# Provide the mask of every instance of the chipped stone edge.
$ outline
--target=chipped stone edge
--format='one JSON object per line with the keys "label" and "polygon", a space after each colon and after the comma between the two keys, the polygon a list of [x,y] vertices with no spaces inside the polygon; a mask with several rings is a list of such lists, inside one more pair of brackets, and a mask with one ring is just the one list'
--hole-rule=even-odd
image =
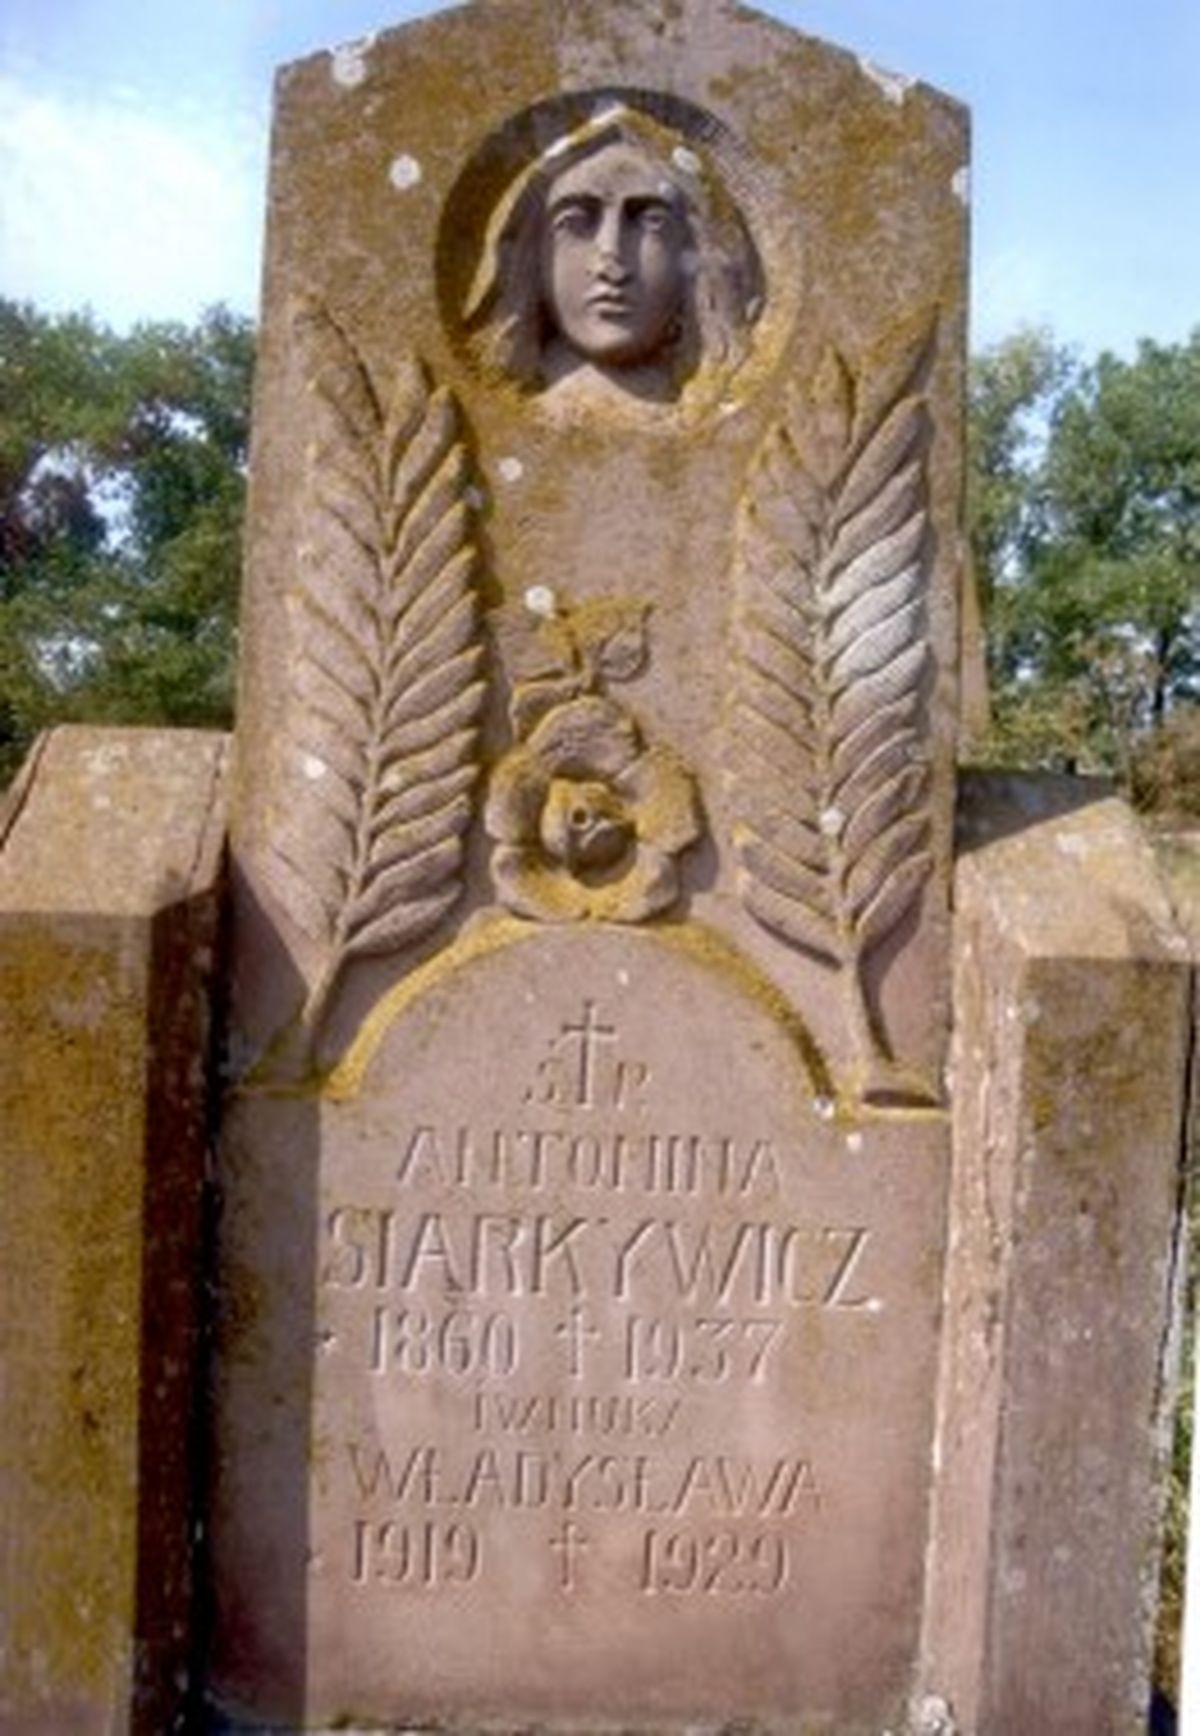
{"label": "chipped stone edge", "polygon": [[878,88],[888,103],[896,107],[902,107],[907,97],[920,81],[915,76],[888,69],[866,56],[857,56],[856,60],[861,73]]}

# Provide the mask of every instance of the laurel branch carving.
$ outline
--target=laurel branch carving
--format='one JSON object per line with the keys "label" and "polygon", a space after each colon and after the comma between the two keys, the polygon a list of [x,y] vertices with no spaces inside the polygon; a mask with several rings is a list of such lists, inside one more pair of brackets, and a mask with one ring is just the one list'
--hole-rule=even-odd
{"label": "laurel branch carving", "polygon": [[932,350],[935,329],[929,323],[915,340],[899,346],[866,386],[835,349],[827,349],[808,392],[795,394],[753,460],[739,515],[735,561],[735,671],[728,765],[734,803],[734,841],[740,897],[754,918],[777,936],[841,969],[861,1091],[868,1097],[894,1095],[892,1056],[867,1002],[862,973],[864,958],[913,905],[930,871],[929,768],[925,754],[923,689],[929,661],[925,603],[928,546],[927,459],[929,420],[920,384]]}
{"label": "laurel branch carving", "polygon": [[302,1023],[315,1029],[347,960],[406,947],[433,929],[461,895],[464,842],[479,772],[478,725],[484,697],[482,628],[476,590],[477,553],[468,498],[470,475],[455,405],[448,391],[432,388],[416,357],[402,359],[391,392],[382,399],[352,341],[320,303],[306,297],[294,310],[292,332],[307,391],[313,430],[307,452],[305,535],[293,599],[295,648],[286,713],[287,773],[264,869],[269,888],[298,927],[319,945],[319,963],[303,1009]]}

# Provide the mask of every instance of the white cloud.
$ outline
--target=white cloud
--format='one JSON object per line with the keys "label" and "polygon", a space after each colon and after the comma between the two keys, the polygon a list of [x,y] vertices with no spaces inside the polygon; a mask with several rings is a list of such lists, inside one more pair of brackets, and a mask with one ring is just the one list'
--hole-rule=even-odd
{"label": "white cloud", "polygon": [[121,327],[139,319],[193,319],[202,307],[220,299],[248,312],[256,306],[266,147],[266,125],[242,110],[218,113],[150,106],[135,90],[57,90],[0,73],[0,293],[58,312],[88,305],[104,320]]}

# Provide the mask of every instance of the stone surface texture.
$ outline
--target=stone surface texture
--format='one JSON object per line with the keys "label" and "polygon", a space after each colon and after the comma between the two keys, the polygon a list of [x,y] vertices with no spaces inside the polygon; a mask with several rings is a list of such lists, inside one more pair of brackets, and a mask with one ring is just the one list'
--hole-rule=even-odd
{"label": "stone surface texture", "polygon": [[0,1194],[0,1367],[0,1728],[6,1736],[157,1736],[176,1727],[189,1693],[197,1344],[210,990],[215,963],[224,821],[225,738],[205,733],[64,728],[42,739],[9,796],[0,834]]}
{"label": "stone surface texture", "polygon": [[217,1596],[212,1696],[228,1716],[294,1727],[415,1720],[640,1728],[745,1719],[774,1729],[876,1733],[905,1707],[917,1645],[947,1175],[948,912],[957,708],[967,125],[957,103],[725,0],[492,1],[461,7],[284,69],[277,86],[234,801],[236,1100],[226,1121],[213,1530]]}
{"label": "stone surface texture", "polygon": [[1170,1343],[1184,1252],[1176,1238],[1188,1112],[1188,1062],[1194,1035],[1190,956],[1152,851],[1124,805],[1072,779],[976,776],[967,787],[956,889],[955,1141],[935,1502],[921,1670],[928,1686],[951,1704],[961,1729],[985,1736],[1044,1730],[1091,1736],[1145,1729],[1170,1389]]}

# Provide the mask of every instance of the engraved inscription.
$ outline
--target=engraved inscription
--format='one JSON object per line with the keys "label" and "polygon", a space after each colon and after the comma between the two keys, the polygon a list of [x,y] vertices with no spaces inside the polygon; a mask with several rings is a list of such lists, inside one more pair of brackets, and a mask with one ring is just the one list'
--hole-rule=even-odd
{"label": "engraved inscription", "polygon": [[394,1372],[407,1375],[443,1374],[461,1379],[483,1375],[502,1379],[517,1372],[520,1360],[517,1323],[508,1315],[455,1309],[436,1316],[419,1309],[393,1310],[376,1306],[371,1316],[370,1367],[375,1374]]}
{"label": "engraved inscription", "polygon": [[[417,1127],[402,1140],[395,1180],[405,1186],[437,1185],[469,1189],[487,1186],[517,1188],[539,1193],[567,1186],[600,1192],[680,1195],[698,1198],[777,1195],[779,1188],[779,1160],[771,1140],[718,1135],[600,1128],[579,1132],[560,1127],[439,1128],[426,1124]],[[621,1069],[638,1065],[617,1061],[614,1078],[621,1078]]]}
{"label": "engraved inscription", "polygon": [[373,1584],[423,1590],[469,1584],[478,1579],[482,1571],[482,1545],[477,1531],[469,1525],[455,1522],[445,1525],[429,1521],[408,1524],[389,1520],[376,1524],[362,1519],[354,1524],[350,1577],[356,1585]]}
{"label": "engraved inscription", "polygon": [[835,1355],[855,1359],[886,1318],[887,1226],[859,1218],[805,1213],[791,1182],[808,1160],[768,1128],[720,1133],[704,1108],[694,1130],[668,1125],[690,1104],[620,996],[583,987],[526,1039],[489,1120],[445,1120],[409,1105],[377,1135],[374,1174],[325,1199],[318,1264],[323,1365],[364,1381],[360,1420],[331,1450],[329,1474],[346,1488],[342,1514],[322,1553],[342,1561],[355,1594],[437,1598],[491,1595],[509,1587],[515,1564],[581,1609],[603,1588],[623,1584],[631,1596],[703,1605],[722,1599],[749,1605],[793,1592],[825,1504],[824,1473],[805,1434],[822,1413]]}
{"label": "engraved inscription", "polygon": [[555,1326],[554,1331],[565,1347],[567,1358],[567,1370],[569,1378],[574,1381],[583,1379],[585,1351],[588,1344],[601,1340],[602,1334],[596,1326],[588,1324],[587,1317],[582,1309],[576,1307],[571,1309],[568,1318]]}
{"label": "engraved inscription", "polygon": [[[421,1212],[410,1218],[390,1209],[338,1206],[327,1217],[327,1238],[332,1245],[322,1270],[322,1284],[332,1289],[393,1291],[408,1295],[515,1298],[555,1296],[577,1302],[589,1297],[636,1303],[643,1294],[703,1307],[817,1307],[838,1313],[879,1312],[884,1302],[863,1288],[859,1276],[874,1236],[866,1226],[828,1226],[751,1219],[732,1225],[710,1225],[648,1216],[624,1228],[601,1218],[578,1215]],[[474,1331],[473,1316],[451,1316],[457,1331]],[[575,1337],[587,1329],[578,1322],[569,1329]],[[438,1330],[422,1315],[422,1331]]]}
{"label": "engraved inscription", "polygon": [[561,1573],[560,1590],[569,1594],[576,1589],[575,1574],[578,1552],[587,1548],[589,1539],[569,1518],[564,1523],[558,1534],[551,1539],[551,1546],[559,1555]]}
{"label": "engraved inscription", "polygon": [[504,1443],[463,1451],[429,1442],[398,1451],[351,1441],[347,1450],[358,1495],[365,1501],[379,1499],[394,1507],[542,1510],[546,1509],[720,1519],[786,1519],[813,1508],[821,1499],[814,1467],[803,1454],[756,1460],[723,1453],[697,1454],[668,1463],[650,1451],[632,1452],[517,1447]]}
{"label": "engraved inscription", "polygon": [[[618,1054],[619,1035],[615,1026],[602,1022],[592,1001],[584,1000],[578,1021],[565,1021],[558,1035],[550,1039],[547,1054],[538,1060],[534,1080],[523,1093],[524,1103],[563,1109],[623,1111],[643,1104],[652,1079],[647,1063]],[[592,1174],[598,1175],[601,1159],[594,1135],[584,1135],[572,1145],[586,1151],[589,1138],[593,1143]],[[573,1148],[571,1168],[581,1168],[581,1160]],[[572,1174],[571,1180],[580,1181],[580,1175]]]}
{"label": "engraved inscription", "polygon": [[[593,1002],[585,999],[579,1021],[563,1023],[560,1034],[550,1042],[555,1053],[549,1061],[541,1063],[539,1070],[545,1090],[536,1100],[544,1103],[590,1109],[597,1106],[596,1075],[599,1049],[616,1043],[617,1033],[615,1027],[600,1020]],[[535,1101],[531,1091],[526,1092],[526,1101]],[[564,1046],[568,1052],[567,1057],[560,1054]],[[571,1051],[574,1051],[574,1066],[571,1065]]]}
{"label": "engraved inscription", "polygon": [[481,1391],[474,1397],[473,1426],[477,1431],[525,1434],[552,1434],[556,1433],[662,1437],[668,1434],[680,1416],[681,1399],[619,1395],[576,1394],[562,1395],[557,1393],[511,1396],[502,1393]]}
{"label": "engraved inscription", "polygon": [[771,1351],[777,1345],[784,1323],[778,1319],[744,1319],[701,1317],[683,1321],[631,1315],[626,1322],[625,1347],[625,1378],[631,1382],[684,1379],[710,1383],[737,1381],[760,1382],[766,1379]]}
{"label": "engraved inscription", "polygon": [[650,1529],[644,1535],[640,1589],[646,1593],[702,1594],[771,1596],[785,1589],[790,1568],[787,1539],[778,1533],[759,1533],[744,1537],[734,1532],[696,1533]]}

